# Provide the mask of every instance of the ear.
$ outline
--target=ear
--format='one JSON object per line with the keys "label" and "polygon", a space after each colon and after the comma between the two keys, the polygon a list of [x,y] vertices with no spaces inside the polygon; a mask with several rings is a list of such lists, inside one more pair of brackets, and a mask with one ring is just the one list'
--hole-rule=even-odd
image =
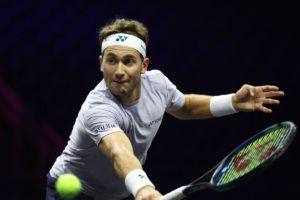
{"label": "ear", "polygon": [[99,57],[100,69],[102,73],[103,71],[103,66],[102,68],[103,58],[101,54]]}
{"label": "ear", "polygon": [[143,61],[142,64],[141,74],[144,74],[147,70],[150,62],[149,58],[146,57]]}

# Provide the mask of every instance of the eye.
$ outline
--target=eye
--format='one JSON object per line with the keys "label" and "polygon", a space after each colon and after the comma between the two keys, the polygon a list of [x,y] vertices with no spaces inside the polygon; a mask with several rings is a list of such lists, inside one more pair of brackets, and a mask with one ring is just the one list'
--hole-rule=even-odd
{"label": "eye", "polygon": [[135,64],[135,62],[136,64],[135,59],[131,58],[126,58],[124,61],[125,66],[126,65],[130,65],[128,66]]}
{"label": "eye", "polygon": [[106,60],[107,63],[111,65],[117,64],[116,63],[116,59],[112,57],[108,57]]}

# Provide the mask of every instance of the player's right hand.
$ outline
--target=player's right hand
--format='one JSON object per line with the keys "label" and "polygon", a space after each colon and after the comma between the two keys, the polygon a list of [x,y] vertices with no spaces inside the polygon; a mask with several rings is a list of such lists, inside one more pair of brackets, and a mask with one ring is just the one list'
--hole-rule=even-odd
{"label": "player's right hand", "polygon": [[162,196],[159,191],[155,190],[153,187],[149,186],[144,186],[146,187],[141,188],[138,192],[136,196],[135,200],[160,200],[160,196],[161,198]]}

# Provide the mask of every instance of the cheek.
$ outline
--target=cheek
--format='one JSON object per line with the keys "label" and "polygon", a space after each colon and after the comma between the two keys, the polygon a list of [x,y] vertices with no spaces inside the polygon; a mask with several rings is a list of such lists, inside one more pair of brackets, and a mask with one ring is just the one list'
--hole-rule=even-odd
{"label": "cheek", "polygon": [[101,70],[104,76],[110,76],[112,73],[113,75],[113,73],[112,69],[108,67],[103,66],[102,65]]}
{"label": "cheek", "polygon": [[139,82],[139,81],[141,78],[141,72],[142,71],[139,70],[135,71],[135,72],[131,74],[131,78],[132,78],[134,82]]}
{"label": "cheek", "polygon": [[129,75],[130,74],[132,76],[136,76],[134,77],[139,76],[140,76],[141,73],[142,75],[142,67],[140,66],[136,66],[131,68],[127,71]]}

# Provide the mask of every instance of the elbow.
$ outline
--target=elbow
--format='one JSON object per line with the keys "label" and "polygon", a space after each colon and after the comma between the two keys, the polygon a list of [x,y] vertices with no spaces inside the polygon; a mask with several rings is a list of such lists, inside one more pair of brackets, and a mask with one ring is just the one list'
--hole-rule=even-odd
{"label": "elbow", "polygon": [[178,119],[183,120],[187,120],[191,119],[191,117],[193,114],[193,109],[191,107],[191,101],[192,95],[186,95],[185,97],[185,101],[183,106],[177,111],[173,113],[173,116]]}

